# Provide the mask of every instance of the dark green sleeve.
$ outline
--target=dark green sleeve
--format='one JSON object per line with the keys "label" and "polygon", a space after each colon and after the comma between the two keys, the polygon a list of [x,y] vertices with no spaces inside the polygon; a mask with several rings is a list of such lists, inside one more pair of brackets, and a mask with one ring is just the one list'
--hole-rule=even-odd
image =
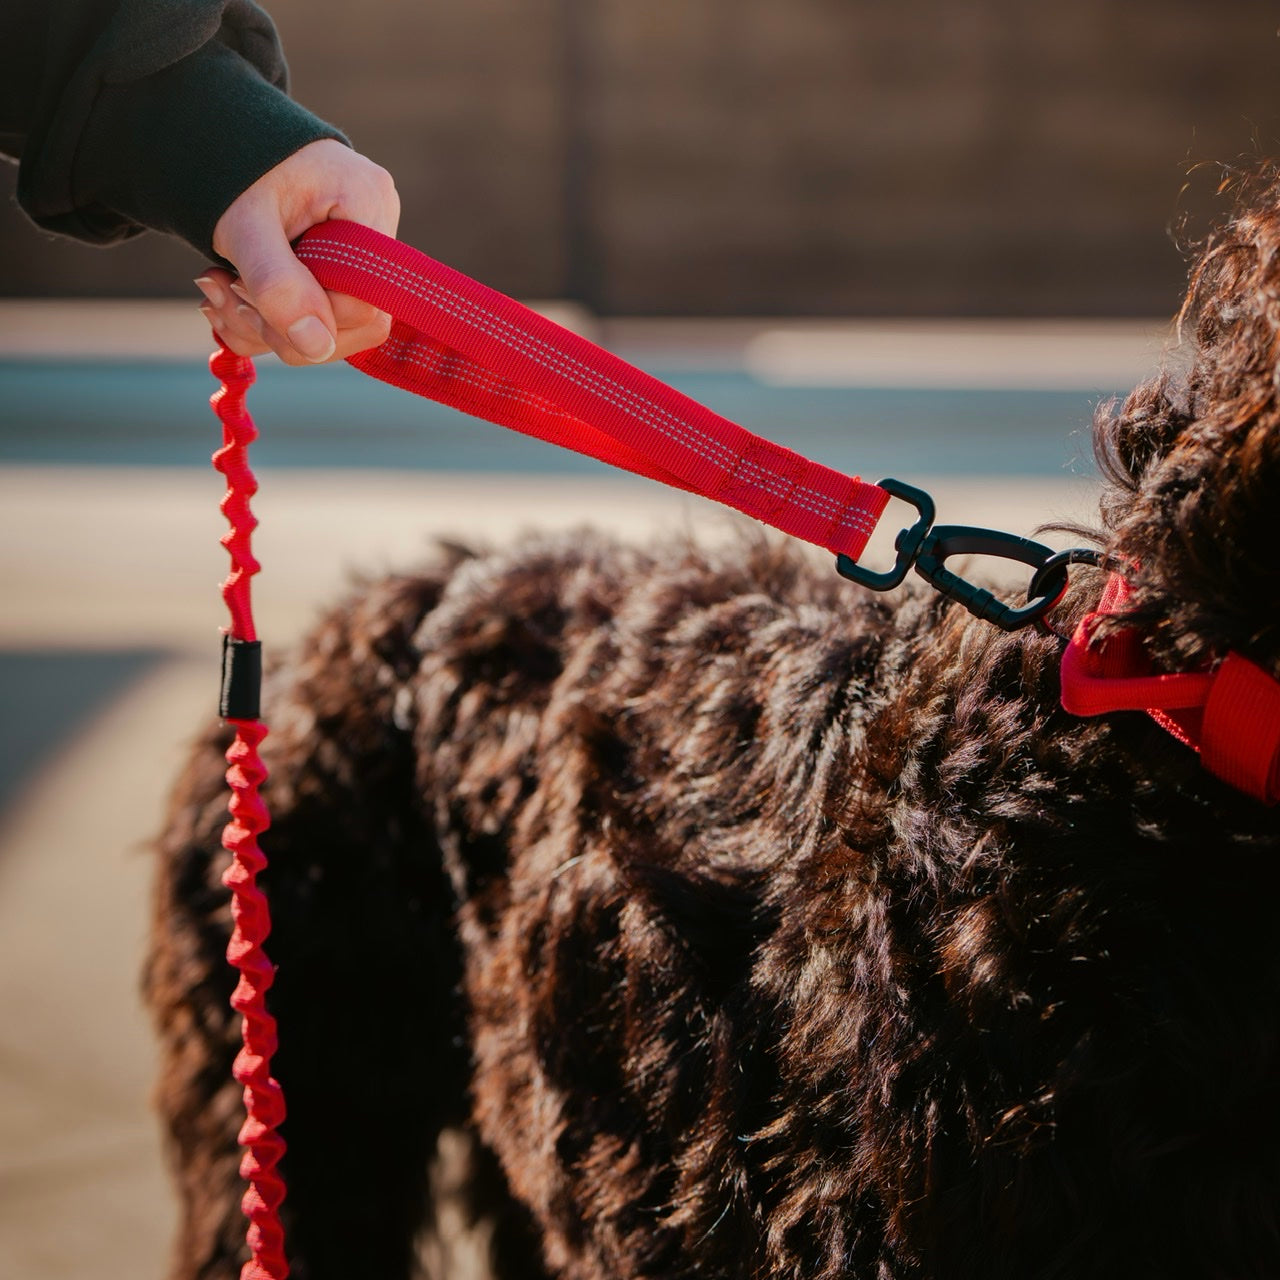
{"label": "dark green sleeve", "polygon": [[0,7],[0,65],[6,82],[0,90],[0,147],[20,159],[18,202],[42,227],[103,244],[149,227],[176,234],[209,255],[213,228],[225,208],[262,174],[310,141],[343,135],[287,98],[287,71],[270,18],[248,0],[4,0]]}

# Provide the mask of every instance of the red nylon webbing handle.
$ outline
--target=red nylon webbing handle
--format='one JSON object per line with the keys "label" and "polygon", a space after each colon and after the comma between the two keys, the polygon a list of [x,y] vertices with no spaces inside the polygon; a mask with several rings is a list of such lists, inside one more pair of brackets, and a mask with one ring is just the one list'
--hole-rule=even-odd
{"label": "red nylon webbing handle", "polygon": [[392,333],[385,345],[352,358],[351,365],[380,380],[631,471],[714,499],[806,541],[858,559],[888,501],[887,492],[761,438],[601,348],[496,291],[391,238],[358,224],[333,220],[311,229],[296,245],[297,254],[326,288],[366,300],[394,317]]}

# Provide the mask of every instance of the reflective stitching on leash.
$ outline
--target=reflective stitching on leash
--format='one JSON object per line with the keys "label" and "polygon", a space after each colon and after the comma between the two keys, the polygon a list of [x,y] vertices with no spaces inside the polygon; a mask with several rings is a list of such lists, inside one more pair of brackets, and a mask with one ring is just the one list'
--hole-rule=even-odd
{"label": "reflective stitching on leash", "polygon": [[[303,260],[318,260],[357,268],[439,309],[600,399],[728,474],[739,460],[746,480],[785,503],[789,501],[819,519],[831,522],[833,529],[851,527],[870,535],[876,519],[856,504],[843,504],[817,489],[796,483],[787,488],[781,478],[735,453],[715,437],[532,334],[528,334],[438,282],[422,279],[403,267],[389,263],[363,248],[313,242],[298,246]],[[616,398],[611,391],[626,398],[625,402]]]}

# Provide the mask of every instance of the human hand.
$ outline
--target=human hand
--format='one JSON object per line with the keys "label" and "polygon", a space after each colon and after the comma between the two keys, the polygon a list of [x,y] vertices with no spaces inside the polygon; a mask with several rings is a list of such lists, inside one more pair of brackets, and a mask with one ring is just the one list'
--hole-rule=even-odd
{"label": "human hand", "polygon": [[338,360],[384,342],[390,331],[390,317],[372,306],[346,295],[326,292],[293,253],[290,242],[312,226],[330,219],[352,219],[394,237],[399,219],[399,200],[390,174],[340,142],[328,138],[306,145],[260,178],[229,206],[214,228],[213,249],[237,267],[238,277],[220,268],[210,268],[196,282],[208,300],[200,309],[223,342],[238,355],[251,356],[272,350],[287,364],[297,366]]}

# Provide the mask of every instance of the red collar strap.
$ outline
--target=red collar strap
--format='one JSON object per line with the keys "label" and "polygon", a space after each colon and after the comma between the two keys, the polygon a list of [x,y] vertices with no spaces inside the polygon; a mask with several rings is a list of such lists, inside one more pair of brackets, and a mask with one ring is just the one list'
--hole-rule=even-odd
{"label": "red collar strap", "polygon": [[1077,716],[1095,716],[1123,710],[1143,710],[1180,741],[1198,751],[1204,766],[1218,778],[1270,806],[1280,801],[1280,682],[1234,651],[1209,672],[1154,674],[1137,629],[1119,630],[1100,642],[1094,638],[1100,619],[1122,613],[1130,591],[1123,577],[1113,573],[1096,611],[1082,619],[1064,653],[1061,666],[1061,699],[1064,709]]}

